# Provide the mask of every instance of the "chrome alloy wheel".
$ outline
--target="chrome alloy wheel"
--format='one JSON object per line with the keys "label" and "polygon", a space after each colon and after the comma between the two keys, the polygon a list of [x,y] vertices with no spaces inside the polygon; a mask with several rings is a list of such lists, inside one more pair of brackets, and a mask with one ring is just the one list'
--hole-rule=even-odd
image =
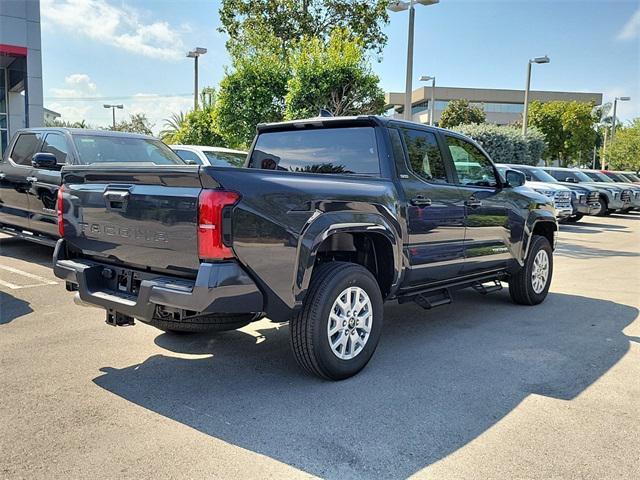
{"label": "chrome alloy wheel", "polygon": [[373,320],[373,310],[371,301],[365,290],[359,287],[348,287],[339,294],[331,309],[327,326],[327,332],[329,344],[334,355],[343,360],[350,360],[357,356],[364,348],[369,338]]}
{"label": "chrome alloy wheel", "polygon": [[544,250],[540,250],[535,256],[531,275],[532,287],[536,294],[540,294],[546,286],[549,275],[549,258],[547,252]]}

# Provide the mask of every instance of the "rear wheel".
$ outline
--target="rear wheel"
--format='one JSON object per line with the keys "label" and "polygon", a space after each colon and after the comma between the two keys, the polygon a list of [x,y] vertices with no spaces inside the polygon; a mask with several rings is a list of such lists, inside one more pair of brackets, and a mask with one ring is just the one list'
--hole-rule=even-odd
{"label": "rear wheel", "polygon": [[339,380],[353,376],[365,367],[375,351],[381,334],[383,315],[383,301],[379,286],[371,273],[360,265],[343,262],[331,262],[319,266],[314,273],[303,307],[290,322],[290,336],[292,349],[297,363],[308,372],[326,379]]}
{"label": "rear wheel", "polygon": [[519,271],[511,276],[509,280],[509,290],[512,301],[518,304],[527,305],[535,305],[541,303],[547,296],[552,277],[553,269],[553,259],[551,246],[545,237],[535,234],[531,241],[530,250],[524,265]]}
{"label": "rear wheel", "polygon": [[154,317],[152,320],[143,322],[163,331],[173,333],[192,333],[215,332],[234,330],[245,326],[252,322],[261,318],[262,314],[253,314],[248,314],[204,315],[191,317],[182,321],[176,321],[169,318]]}

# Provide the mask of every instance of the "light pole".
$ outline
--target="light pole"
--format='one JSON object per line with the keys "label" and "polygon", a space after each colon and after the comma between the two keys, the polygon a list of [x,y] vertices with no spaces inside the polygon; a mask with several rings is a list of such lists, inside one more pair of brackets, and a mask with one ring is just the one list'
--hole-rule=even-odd
{"label": "light pole", "polygon": [[414,3],[418,3],[427,6],[439,3],[439,0],[411,0],[407,1],[392,1],[387,8],[393,12],[399,12],[409,10],[408,44],[407,49],[406,84],[405,88],[404,109],[404,118],[408,120],[412,118],[411,106],[413,67],[413,54],[414,32],[414,24],[415,12]]}
{"label": "light pole", "polygon": [[121,104],[104,104],[103,107],[107,109],[110,108],[112,109],[112,127],[114,131],[116,127],[115,113],[115,109],[123,109],[123,105]]}
{"label": "light pole", "polygon": [[529,98],[531,75],[531,67],[533,63],[540,64],[545,64],[550,62],[550,58],[546,55],[541,57],[536,57],[529,60],[527,68],[527,76],[525,93],[524,104],[523,120],[522,129],[522,135],[525,136],[527,132],[528,116]]}
{"label": "light pole", "polygon": [[612,126],[611,135],[611,140],[609,141],[613,142],[615,136],[615,132],[617,120],[617,102],[620,101],[630,101],[631,97],[627,96],[623,96],[621,97],[615,97],[614,101],[613,112]]}
{"label": "light pole", "polygon": [[434,125],[435,99],[435,86],[436,76],[421,76],[419,80],[425,82],[432,81],[431,91],[430,108],[430,113],[429,117],[430,119],[429,123],[432,127]]}
{"label": "light pole", "polygon": [[186,56],[194,59],[194,111],[198,109],[198,57],[207,53],[207,48],[197,47],[195,49],[188,52]]}

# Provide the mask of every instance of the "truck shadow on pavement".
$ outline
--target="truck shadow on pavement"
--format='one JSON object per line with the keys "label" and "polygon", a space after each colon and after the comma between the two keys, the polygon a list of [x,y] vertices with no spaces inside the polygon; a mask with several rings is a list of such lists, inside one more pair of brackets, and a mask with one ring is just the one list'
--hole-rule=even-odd
{"label": "truck shadow on pavement", "polygon": [[9,323],[18,318],[33,312],[33,311],[28,302],[13,296],[0,290],[0,325],[4,325]]}
{"label": "truck shadow on pavement", "polygon": [[0,239],[0,256],[8,257],[48,267],[52,267],[53,247],[31,242],[13,237],[9,237]]}
{"label": "truck shadow on pavement", "polygon": [[[188,336],[158,335],[156,345],[182,356],[157,355],[123,369],[102,368],[103,374],[94,380],[97,385],[131,402],[224,441],[277,460],[314,475],[327,478],[405,478],[456,451],[496,424],[532,393],[564,400],[573,399],[617,363],[629,349],[629,339],[622,330],[638,316],[638,309],[613,302],[563,294],[550,294],[545,304],[532,308],[513,305],[505,291],[483,298],[472,292],[458,292],[454,305],[426,312],[413,305],[385,307],[385,325],[380,344],[369,366],[356,377],[340,382],[328,382],[304,375],[296,366],[289,349],[288,327],[261,322],[256,329],[218,335]],[[199,355],[191,360],[185,354]]]}

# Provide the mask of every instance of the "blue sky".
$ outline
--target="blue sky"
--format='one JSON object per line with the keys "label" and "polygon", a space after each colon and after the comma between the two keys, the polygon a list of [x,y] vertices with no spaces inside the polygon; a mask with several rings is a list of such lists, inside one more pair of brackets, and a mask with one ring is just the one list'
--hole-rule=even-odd
{"label": "blue sky", "polygon": [[[559,0],[441,0],[440,4],[427,7],[417,5],[414,70],[416,79],[420,74],[436,74],[438,85],[449,86],[499,88],[523,88],[527,60],[533,56],[549,54],[551,64],[534,66],[532,85],[533,89],[602,92],[608,102],[616,96],[629,95],[633,101],[620,104],[619,114],[625,121],[640,115],[640,1],[608,0],[579,1]],[[109,124],[110,112],[101,107],[104,102],[124,103],[124,114],[143,111],[156,123],[156,131],[171,112],[188,109],[192,105],[193,63],[183,55],[190,47],[201,46],[210,50],[201,60],[200,85],[217,86],[229,61],[224,46],[225,38],[217,32],[219,2],[206,0],[41,0],[43,65],[45,105],[62,113],[66,120],[86,119],[93,125]],[[403,91],[405,74],[407,13],[393,13],[386,29],[389,39],[380,62],[372,63],[384,90]]]}

